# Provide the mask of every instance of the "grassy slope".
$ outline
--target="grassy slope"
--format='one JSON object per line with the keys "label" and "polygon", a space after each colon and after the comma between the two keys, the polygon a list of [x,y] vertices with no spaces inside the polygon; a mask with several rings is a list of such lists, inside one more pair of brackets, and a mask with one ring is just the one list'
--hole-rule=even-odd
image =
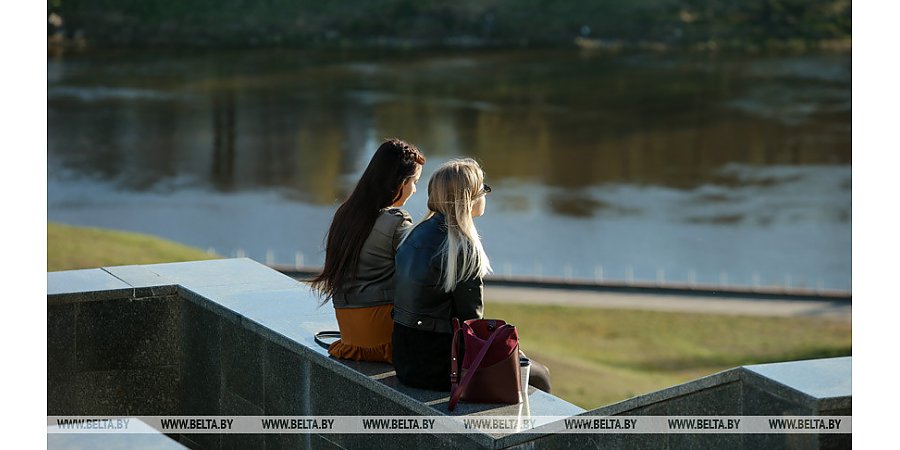
{"label": "grassy slope", "polygon": [[[519,327],[523,348],[530,356],[551,368],[554,394],[585,408],[597,407],[744,364],[847,355],[851,354],[851,331],[849,323],[809,318],[766,318],[641,311],[591,309],[570,307],[497,304],[488,299],[486,311],[489,316],[503,318]],[[48,271],[132,264],[145,264],[216,258],[202,251],[153,237],[132,233],[48,224]]]}
{"label": "grassy slope", "polygon": [[47,228],[47,271],[53,271],[92,268],[107,266],[203,260],[219,258],[203,251],[173,242],[141,234],[93,228],[86,228],[50,223]]}
{"label": "grassy slope", "polygon": [[500,317],[518,326],[524,352],[551,368],[554,394],[586,408],[601,406],[741,365],[759,363],[851,355],[851,323],[825,319],[713,315],[627,310],[609,310],[571,307],[493,304],[488,301],[485,312],[492,317]]}

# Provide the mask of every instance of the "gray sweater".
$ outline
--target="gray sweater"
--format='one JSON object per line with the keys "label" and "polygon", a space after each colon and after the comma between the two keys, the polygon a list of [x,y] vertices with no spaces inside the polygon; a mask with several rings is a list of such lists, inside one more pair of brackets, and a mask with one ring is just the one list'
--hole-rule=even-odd
{"label": "gray sweater", "polygon": [[360,252],[356,278],[345,282],[338,293],[331,299],[335,308],[360,308],[394,303],[394,289],[395,253],[403,236],[412,226],[412,217],[405,211],[398,208],[387,208],[382,210]]}

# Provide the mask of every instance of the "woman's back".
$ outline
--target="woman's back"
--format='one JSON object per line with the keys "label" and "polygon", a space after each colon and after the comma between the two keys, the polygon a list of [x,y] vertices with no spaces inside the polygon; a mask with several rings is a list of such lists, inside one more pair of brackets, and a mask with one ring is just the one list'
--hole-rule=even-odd
{"label": "woman's back", "polygon": [[356,360],[393,362],[392,334],[393,330],[392,305],[394,297],[394,255],[396,246],[405,230],[413,224],[407,212],[393,208],[382,212],[361,251],[356,277],[344,283],[332,299],[342,338],[329,347],[329,354],[337,358]]}
{"label": "woman's back", "polygon": [[399,209],[415,191],[425,159],[415,147],[394,138],[379,146],[350,196],[337,210],[328,232],[325,262],[322,272],[311,281],[311,285],[327,300],[332,300],[342,339],[330,345],[329,352],[332,356],[347,359],[392,362],[391,332],[393,325],[392,319],[394,260],[396,249],[405,232],[413,224],[409,214]]}
{"label": "woman's back", "polygon": [[489,192],[483,184],[483,172],[473,159],[448,161],[431,176],[428,187],[428,205],[430,216],[414,228],[398,250],[396,261],[396,293],[393,342],[395,368],[398,379],[404,384],[415,387],[439,390],[450,390],[450,343],[452,336],[452,318],[463,320],[481,318],[483,307],[483,276],[490,268],[472,219],[484,212],[484,193]]}
{"label": "woman's back", "polygon": [[437,213],[416,227],[397,252],[396,261],[395,294],[395,322],[418,330],[451,333],[452,329],[450,318],[455,317],[465,320],[481,317],[482,301],[482,277],[475,276],[459,282],[453,291],[445,292],[441,282],[443,260],[442,252],[447,236],[447,230],[444,214]]}
{"label": "woman's back", "polygon": [[355,308],[392,303],[394,290],[393,279],[395,268],[395,252],[403,235],[412,225],[412,219],[406,211],[398,208],[386,208],[381,212],[361,249],[355,277],[346,281],[339,286],[332,298],[335,308]]}

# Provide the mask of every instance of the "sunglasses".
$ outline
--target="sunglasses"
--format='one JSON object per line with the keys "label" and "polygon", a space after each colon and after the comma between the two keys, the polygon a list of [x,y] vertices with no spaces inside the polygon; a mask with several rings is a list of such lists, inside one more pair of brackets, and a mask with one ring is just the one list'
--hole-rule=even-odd
{"label": "sunglasses", "polygon": [[483,184],[483,187],[480,193],[479,192],[479,196],[484,195],[485,195],[492,192],[492,188],[488,185],[487,184]]}

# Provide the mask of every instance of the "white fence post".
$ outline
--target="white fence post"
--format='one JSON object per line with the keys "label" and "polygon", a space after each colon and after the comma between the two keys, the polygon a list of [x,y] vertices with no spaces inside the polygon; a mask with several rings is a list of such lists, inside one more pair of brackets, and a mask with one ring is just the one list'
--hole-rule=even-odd
{"label": "white fence post", "polygon": [[303,253],[298,251],[299,252],[295,252],[295,268],[298,270],[302,268],[304,263],[304,255]]}

